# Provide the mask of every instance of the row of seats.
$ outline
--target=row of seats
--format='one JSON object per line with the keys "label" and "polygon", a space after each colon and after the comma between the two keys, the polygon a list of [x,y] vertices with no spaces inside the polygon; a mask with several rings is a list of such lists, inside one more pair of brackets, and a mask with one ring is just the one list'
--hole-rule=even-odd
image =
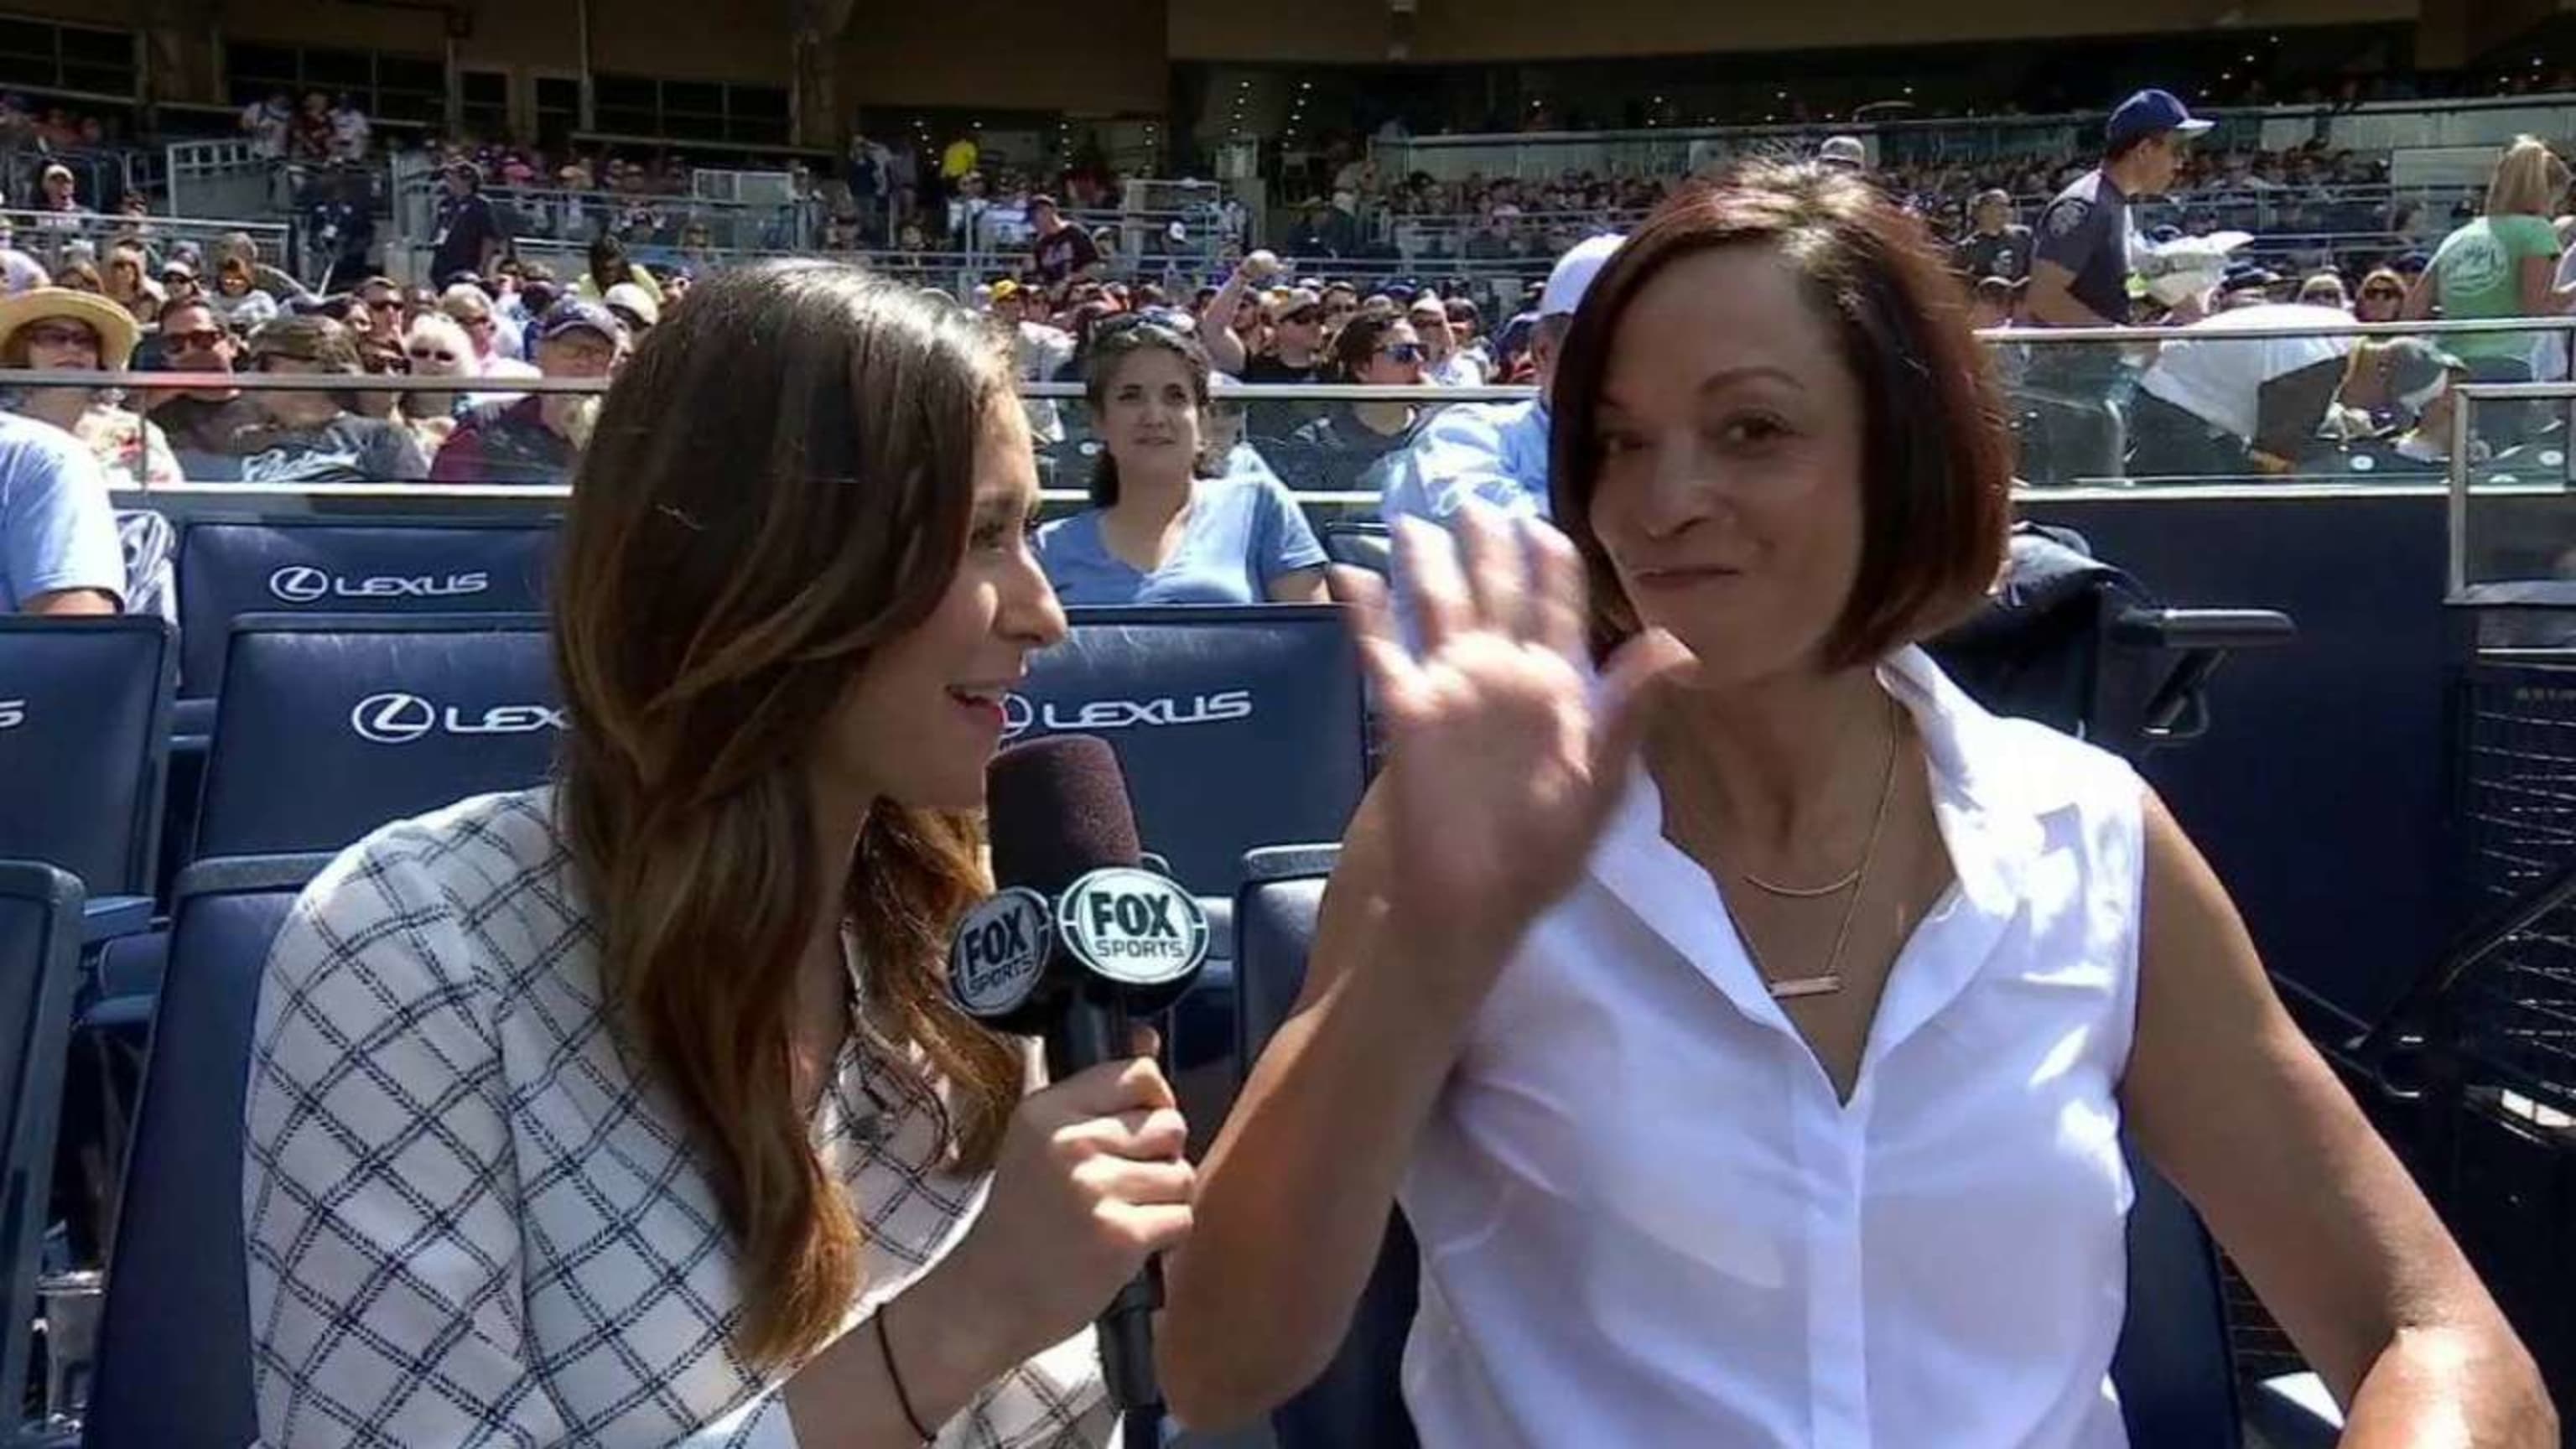
{"label": "row of seats", "polygon": [[[382,823],[483,791],[537,784],[547,778],[564,720],[543,616],[528,614],[375,616],[247,614],[227,631],[198,801],[189,818],[188,860],[340,848]],[[1260,844],[1336,833],[1357,801],[1368,765],[1366,722],[1353,644],[1329,605],[1235,608],[1075,608],[1068,643],[1040,657],[1007,708],[1010,739],[1073,731],[1107,736],[1125,757],[1144,832],[1181,878],[1206,895],[1228,893],[1242,852]],[[0,723],[0,853],[60,863],[104,894],[145,890],[159,806],[157,784],[172,713],[169,630],[155,619],[72,620],[0,619],[0,675],[11,697]]]}

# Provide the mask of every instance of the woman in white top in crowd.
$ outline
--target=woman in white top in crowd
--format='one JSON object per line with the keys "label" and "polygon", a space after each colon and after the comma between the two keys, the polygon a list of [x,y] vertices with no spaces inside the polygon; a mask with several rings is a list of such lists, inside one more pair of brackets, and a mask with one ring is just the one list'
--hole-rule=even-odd
{"label": "woman in white top in crowd", "polygon": [[1406,1400],[1425,1445],[2120,1446],[2126,1434],[2107,1374],[2124,1315],[2128,1139],[2188,1197],[2350,1413],[2347,1445],[2555,1446],[2554,1419],[2533,1365],[2407,1176],[2279,1005],[2224,889],[2125,762],[2039,725],[1993,717],[1956,689],[1918,644],[1977,603],[2003,558],[2009,468],[1994,390],[1936,247],[1865,181],[1810,166],[1765,166],[1675,195],[1610,260],[1583,300],[1554,377],[1553,516],[1572,536],[1475,515],[1462,539],[1414,523],[1402,544],[1422,652],[1406,654],[1366,588],[1363,636],[1393,752],[1342,852],[1296,1011],[1268,1046],[1203,1167],[1197,1233],[1172,1263],[1162,1362],[1176,1414],[1201,1428],[1240,1421],[1297,1391],[1333,1353],[1397,1202],[1421,1241],[1421,1303],[1403,1364]]}
{"label": "woman in white top in crowd", "polygon": [[[1008,362],[973,317],[836,264],[789,261],[723,273],[644,343],[608,398],[574,490],[552,602],[567,725],[559,787],[477,798],[379,831],[341,857],[300,899],[266,967],[249,1091],[245,1212],[260,1441],[271,1449],[398,1442],[412,1449],[508,1444],[787,1449],[1100,1445],[1112,1430],[1088,1322],[1152,1252],[1179,1242],[1189,1223],[1185,1128],[1150,1057],[1105,1065],[1029,1093],[1032,1053],[957,1011],[944,981],[946,936],[962,907],[989,890],[976,817],[1008,690],[1066,625],[1025,543],[1038,485]],[[745,357],[761,358],[763,387],[739,386]]]}

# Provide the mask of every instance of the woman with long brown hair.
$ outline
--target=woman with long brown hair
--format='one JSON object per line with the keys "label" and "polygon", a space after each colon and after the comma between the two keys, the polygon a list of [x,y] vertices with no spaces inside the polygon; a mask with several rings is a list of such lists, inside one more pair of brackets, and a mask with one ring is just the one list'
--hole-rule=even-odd
{"label": "woman with long brown hair", "polygon": [[301,900],[268,965],[251,1080],[246,1212],[261,1441],[275,1449],[366,1443],[817,1446],[1099,1444],[1110,1430],[1087,1322],[1152,1253],[1186,1234],[1192,1182],[1171,1092],[1149,1058],[1099,1067],[1029,1094],[1029,1052],[961,1015],[945,990],[945,932],[988,885],[975,817],[1007,690],[1065,623],[1024,542],[1038,488],[1007,361],[973,317],[839,265],[799,261],[724,273],[646,342],[609,396],[573,490],[553,606],[567,730],[556,788],[483,797],[381,831],[342,857]]}

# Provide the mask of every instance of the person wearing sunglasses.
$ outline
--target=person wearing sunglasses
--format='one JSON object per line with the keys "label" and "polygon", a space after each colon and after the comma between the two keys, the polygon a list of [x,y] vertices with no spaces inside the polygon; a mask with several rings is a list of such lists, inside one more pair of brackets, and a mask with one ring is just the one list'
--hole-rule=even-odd
{"label": "person wearing sunglasses", "polygon": [[1067,604],[1234,604],[1325,601],[1323,549],[1291,496],[1275,478],[1253,475],[1208,476],[1212,369],[1184,314],[1146,311],[1098,327],[1087,346],[1086,399],[1098,451],[1090,484],[1091,507],[1038,529],[1035,554],[1060,599]]}
{"label": "person wearing sunglasses", "polygon": [[[130,364],[141,330],[122,306],[104,297],[71,289],[45,287],[0,302],[0,368],[88,372],[122,370]],[[39,387],[10,389],[7,410],[50,424],[78,438],[95,456],[110,487],[124,489],[175,484],[181,480],[180,469],[161,430],[124,405],[117,389],[96,387]]]}
{"label": "person wearing sunglasses", "polygon": [[[462,483],[560,483],[568,481],[579,457],[597,394],[547,393],[479,405],[461,416],[451,437],[438,451],[430,473],[432,481]],[[537,368],[548,379],[608,379],[621,368],[633,344],[624,325],[602,304],[571,297],[558,302],[535,324]]]}
{"label": "person wearing sunglasses", "polygon": [[[472,378],[472,344],[461,327],[443,313],[432,312],[415,319],[401,339],[406,371],[413,377]],[[464,399],[461,393],[440,391],[403,393],[398,402],[398,414],[426,452],[434,458],[453,433]]]}
{"label": "person wearing sunglasses", "polygon": [[2299,305],[2326,307],[2350,313],[2351,301],[2341,274],[2330,268],[2312,273],[2302,281],[2296,300]]}
{"label": "person wearing sunglasses", "polygon": [[343,380],[334,385],[259,391],[253,395],[268,421],[243,436],[242,478],[249,482],[294,484],[416,481],[428,475],[428,461],[408,430],[393,422],[358,414],[350,381],[365,375],[354,340],[342,325],[321,315],[288,315],[266,324],[250,337],[251,369],[261,374]]}
{"label": "person wearing sunglasses", "polygon": [[2407,290],[2407,282],[2395,269],[2383,266],[2374,269],[2363,278],[2353,309],[2356,319],[2363,322],[2393,322],[2399,320]]}
{"label": "person wearing sunglasses", "polygon": [[[1387,482],[1387,460],[1412,444],[1428,414],[1410,402],[1335,401],[1321,415],[1293,432],[1285,449],[1272,450],[1272,463],[1296,487],[1335,491],[1382,490]],[[1428,354],[1412,322],[1400,312],[1365,310],[1348,321],[1335,339],[1333,383],[1367,386],[1422,386]]]}
{"label": "person wearing sunglasses", "polygon": [[[199,481],[239,481],[243,434],[266,423],[266,415],[254,400],[235,387],[157,390],[147,395],[148,414],[167,437],[184,477]],[[210,303],[201,295],[170,303],[163,311],[159,330],[163,366],[176,373],[233,375],[239,344]]]}

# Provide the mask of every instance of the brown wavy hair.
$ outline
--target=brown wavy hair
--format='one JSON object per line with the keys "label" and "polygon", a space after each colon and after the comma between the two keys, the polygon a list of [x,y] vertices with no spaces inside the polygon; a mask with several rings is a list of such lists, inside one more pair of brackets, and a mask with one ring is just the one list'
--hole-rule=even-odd
{"label": "brown wavy hair", "polygon": [[942,1148],[962,1171],[987,1169],[1025,1081],[1024,1054],[953,1007],[944,978],[945,939],[959,911],[988,888],[975,818],[875,802],[850,861],[816,859],[805,769],[816,740],[874,651],[922,623],[947,590],[967,546],[976,448],[990,408],[1011,402],[1010,370],[984,330],[962,310],[838,264],[803,260],[720,273],[648,336],[607,398],[576,476],[553,595],[554,642],[570,720],[559,796],[563,829],[602,935],[606,1005],[620,1044],[676,1104],[735,1241],[746,1310],[733,1331],[738,1352],[769,1368],[797,1362],[837,1333],[860,1282],[859,1216],[813,1147],[792,1071],[797,972],[825,871],[843,874],[842,899],[865,965],[866,1004],[947,1086]]}

